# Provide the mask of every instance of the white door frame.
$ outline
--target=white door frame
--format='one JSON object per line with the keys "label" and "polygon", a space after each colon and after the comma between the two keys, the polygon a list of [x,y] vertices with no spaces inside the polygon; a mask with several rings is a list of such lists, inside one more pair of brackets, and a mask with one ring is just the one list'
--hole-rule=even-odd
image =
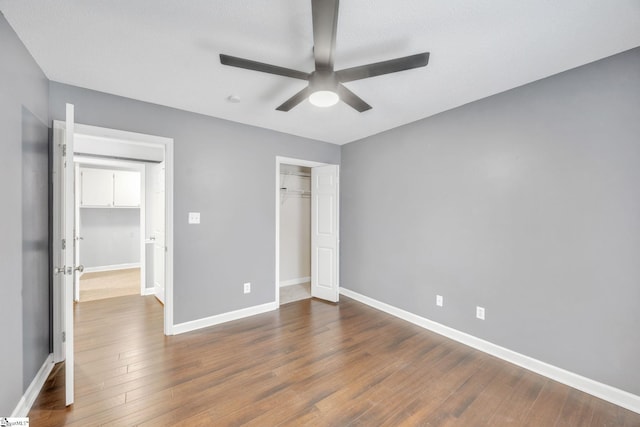
{"label": "white door frame", "polygon": [[[173,312],[173,249],[174,245],[173,232],[173,205],[174,201],[173,194],[174,156],[173,139],[169,138],[80,124],[75,124],[75,134],[84,135],[119,141],[126,141],[137,145],[148,146],[161,146],[164,150],[166,167],[165,171],[166,191],[165,207],[166,229],[166,246],[165,285],[166,299],[164,307],[164,335],[174,335]],[[54,326],[54,361],[64,361],[64,352],[61,340],[56,338],[61,337],[63,328],[60,292],[59,286],[54,286],[53,310],[54,314],[53,322]],[[61,143],[64,137],[64,121],[53,120],[53,132],[54,144]],[[54,217],[60,215],[59,197],[54,188]],[[58,230],[53,229],[54,237],[60,234]]]}
{"label": "white door frame", "polygon": [[[276,243],[275,264],[275,300],[276,306],[280,307],[280,200],[281,196],[280,187],[281,186],[280,175],[281,165],[284,164],[313,168],[314,167],[327,166],[331,164],[320,162],[301,159],[278,156],[276,156],[275,192],[276,222],[276,234],[275,239]],[[340,191],[338,186],[338,197]],[[339,236],[339,229],[338,231],[338,238]]]}
{"label": "white door frame", "polygon": [[[74,201],[75,203],[74,209],[75,213],[74,220],[75,224],[74,229],[74,242],[75,246],[74,253],[74,266],[80,266],[80,248],[81,244],[80,237],[81,236],[80,231],[80,180],[76,179],[74,183],[75,193]],[[81,272],[79,269],[74,276],[74,285],[73,296],[74,302],[79,302],[79,282],[84,270],[84,265]],[[80,166],[74,159],[73,164],[75,177],[79,176],[80,172]]]}

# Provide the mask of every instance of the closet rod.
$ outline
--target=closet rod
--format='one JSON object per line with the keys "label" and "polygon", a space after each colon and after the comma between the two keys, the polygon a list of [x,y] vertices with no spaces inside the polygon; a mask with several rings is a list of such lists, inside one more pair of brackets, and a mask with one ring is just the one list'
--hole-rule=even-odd
{"label": "closet rod", "polygon": [[281,171],[281,175],[288,175],[306,177],[311,177],[311,174],[302,172],[295,172]]}

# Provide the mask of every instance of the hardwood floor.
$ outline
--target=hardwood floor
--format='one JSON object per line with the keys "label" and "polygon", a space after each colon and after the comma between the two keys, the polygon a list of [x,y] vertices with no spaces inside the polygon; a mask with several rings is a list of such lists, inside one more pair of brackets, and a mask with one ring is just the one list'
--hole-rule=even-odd
{"label": "hardwood floor", "polygon": [[127,296],[76,304],[76,403],[70,408],[64,407],[64,365],[56,366],[29,414],[32,426],[86,426],[109,425],[171,426],[284,425],[344,426],[413,425],[446,426],[640,426],[640,414],[636,414],[457,343],[344,297],[338,306],[310,299],[281,306],[280,310],[173,337],[162,336],[162,306],[153,297]]}
{"label": "hardwood floor", "polygon": [[114,270],[110,271],[92,272],[82,274],[79,282],[80,290],[80,301],[83,302],[128,295],[140,295],[140,268],[130,268],[132,269]]}
{"label": "hardwood floor", "polygon": [[300,284],[281,287],[279,288],[280,296],[280,305],[288,304],[288,303],[305,299],[311,298],[311,282]]}

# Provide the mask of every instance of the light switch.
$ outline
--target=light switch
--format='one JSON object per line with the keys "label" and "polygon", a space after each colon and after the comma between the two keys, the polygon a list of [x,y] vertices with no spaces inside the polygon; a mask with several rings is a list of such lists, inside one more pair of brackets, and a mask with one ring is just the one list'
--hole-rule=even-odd
{"label": "light switch", "polygon": [[191,224],[200,224],[200,213],[198,212],[189,212],[188,217],[188,223]]}

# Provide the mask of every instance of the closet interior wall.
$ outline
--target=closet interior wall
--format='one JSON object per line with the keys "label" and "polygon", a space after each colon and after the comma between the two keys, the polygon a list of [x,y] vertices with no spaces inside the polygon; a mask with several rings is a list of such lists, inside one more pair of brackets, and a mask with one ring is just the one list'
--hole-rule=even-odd
{"label": "closet interior wall", "polygon": [[280,186],[280,287],[309,282],[311,274],[311,235],[310,231],[311,223],[311,168],[289,165],[281,165]]}

